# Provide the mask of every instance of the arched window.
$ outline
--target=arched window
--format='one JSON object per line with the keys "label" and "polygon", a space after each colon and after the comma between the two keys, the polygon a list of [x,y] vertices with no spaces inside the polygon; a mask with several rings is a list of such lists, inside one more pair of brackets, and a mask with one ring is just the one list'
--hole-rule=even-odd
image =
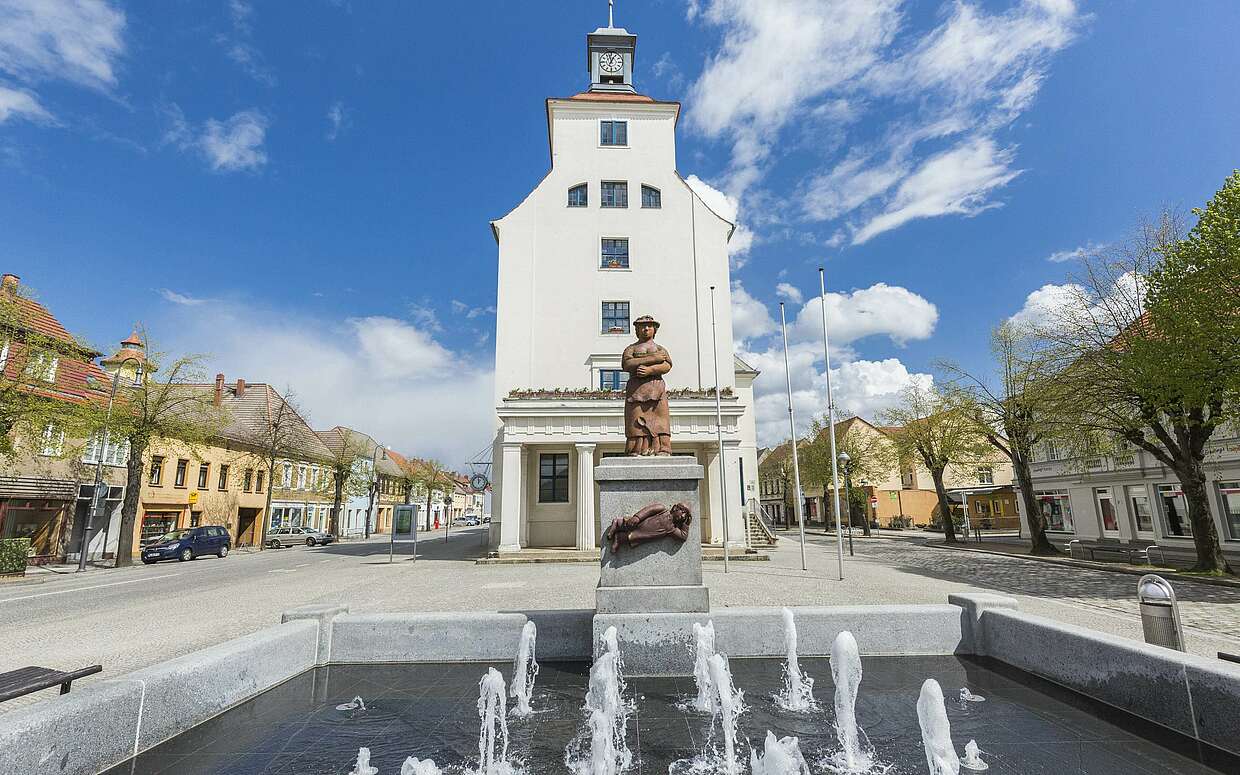
{"label": "arched window", "polygon": [[644,184],[641,186],[642,208],[649,208],[656,209],[661,208],[661,193],[659,189]]}
{"label": "arched window", "polygon": [[587,184],[583,183],[572,187],[568,190],[568,207],[586,207],[588,204],[588,193]]}

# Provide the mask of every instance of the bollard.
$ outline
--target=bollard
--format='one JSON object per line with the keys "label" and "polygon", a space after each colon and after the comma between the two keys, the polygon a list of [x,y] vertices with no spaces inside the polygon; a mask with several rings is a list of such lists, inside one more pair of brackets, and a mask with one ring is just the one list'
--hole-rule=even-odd
{"label": "bollard", "polygon": [[1140,578],[1137,588],[1144,638],[1147,643],[1185,652],[1184,637],[1174,590],[1166,580],[1155,574],[1147,574]]}

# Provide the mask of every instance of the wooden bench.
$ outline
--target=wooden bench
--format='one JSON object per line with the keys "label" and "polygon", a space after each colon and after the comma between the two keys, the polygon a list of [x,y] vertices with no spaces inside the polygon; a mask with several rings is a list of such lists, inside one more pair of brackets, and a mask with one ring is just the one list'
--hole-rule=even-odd
{"label": "wooden bench", "polygon": [[31,666],[0,674],[0,702],[9,700],[58,685],[62,696],[68,693],[74,680],[103,671],[101,665],[95,665],[72,671],[60,671],[38,666]]}
{"label": "wooden bench", "polygon": [[1145,564],[1150,564],[1150,550],[1157,550],[1160,564],[1165,564],[1165,558],[1161,547],[1152,543],[1121,543],[1117,541],[1086,541],[1079,539],[1073,539],[1066,544],[1069,556],[1075,556],[1074,550],[1078,549],[1088,554],[1090,560],[1094,560],[1097,552],[1125,555],[1131,562],[1134,558]]}

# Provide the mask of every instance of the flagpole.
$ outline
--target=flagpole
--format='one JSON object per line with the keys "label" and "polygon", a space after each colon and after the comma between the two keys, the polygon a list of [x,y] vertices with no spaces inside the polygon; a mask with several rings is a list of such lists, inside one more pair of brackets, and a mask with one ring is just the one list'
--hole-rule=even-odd
{"label": "flagpole", "polygon": [[722,428],[720,388],[718,366],[718,352],[716,332],[716,319],[714,295],[715,286],[710,286],[712,319],[712,341],[714,372],[718,451],[720,474],[719,478],[722,509],[723,547],[724,572],[729,573],[728,522],[729,516],[727,496],[726,492],[727,488],[726,461],[724,455]]}
{"label": "flagpole", "polygon": [[835,409],[833,399],[830,369],[829,343],[826,310],[825,285],[825,270],[820,266],[820,302],[824,343],[825,375],[827,393],[828,417],[835,518],[836,526],[837,559],[839,580],[844,581],[843,564],[843,553],[840,498],[837,465],[836,435],[834,430],[835,420]]}
{"label": "flagpole", "polygon": [[798,520],[800,539],[802,570],[807,570],[805,543],[804,521],[802,511],[802,494],[799,473],[799,468],[793,399],[789,362],[785,311],[783,302],[780,303],[781,327],[783,336],[790,430],[795,492],[794,497],[795,512]]}

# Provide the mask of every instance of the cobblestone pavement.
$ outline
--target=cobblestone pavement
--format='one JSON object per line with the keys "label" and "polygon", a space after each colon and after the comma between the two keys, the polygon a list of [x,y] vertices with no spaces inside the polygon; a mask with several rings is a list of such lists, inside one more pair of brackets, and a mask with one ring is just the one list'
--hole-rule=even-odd
{"label": "cobblestone pavement", "polygon": [[[927,547],[906,539],[883,539],[867,542],[863,551],[867,561],[882,563],[897,572],[908,573],[944,580],[961,581],[977,587],[1101,609],[1134,618],[1140,617],[1135,592],[1138,577],[1130,574],[1066,566],[1014,557]],[[1174,582],[1184,625],[1206,634],[1240,639],[1240,589],[1189,582]]]}

